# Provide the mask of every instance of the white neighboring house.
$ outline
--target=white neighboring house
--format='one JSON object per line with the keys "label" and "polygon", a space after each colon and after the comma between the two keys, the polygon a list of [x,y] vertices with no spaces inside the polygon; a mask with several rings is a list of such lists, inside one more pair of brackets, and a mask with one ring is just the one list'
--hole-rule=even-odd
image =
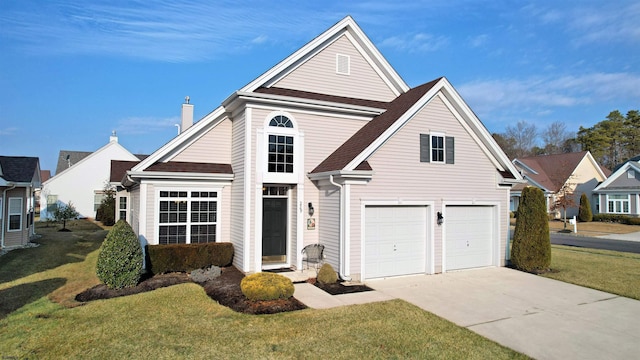
{"label": "white neighboring house", "polygon": [[43,183],[40,198],[41,210],[40,219],[45,220],[53,217],[53,211],[57,205],[66,205],[71,202],[81,217],[89,217],[94,218],[96,211],[104,196],[104,188],[109,180],[111,160],[139,161],[140,159],[118,143],[118,139],[114,132],[110,137],[109,143],[78,161],[62,171]]}

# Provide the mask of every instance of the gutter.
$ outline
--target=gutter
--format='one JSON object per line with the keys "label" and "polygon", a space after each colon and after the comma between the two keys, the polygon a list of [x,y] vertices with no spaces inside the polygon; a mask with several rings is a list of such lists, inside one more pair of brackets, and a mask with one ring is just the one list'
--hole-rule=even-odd
{"label": "gutter", "polygon": [[6,193],[10,190],[12,190],[16,188],[16,184],[13,184],[12,187],[8,188],[3,191],[2,198],[2,207],[3,207],[0,211],[4,217],[1,219],[2,223],[0,237],[0,249],[4,249],[5,245],[4,246],[5,235],[6,211],[5,213],[4,209],[7,205],[6,204]]}
{"label": "gutter", "polygon": [[339,275],[342,280],[350,281],[351,277],[345,275],[345,266],[347,254],[346,255],[345,236],[345,201],[344,190],[343,186],[334,181],[332,173],[329,177],[329,182],[340,189],[340,218],[339,225],[340,229],[339,234],[340,254]]}

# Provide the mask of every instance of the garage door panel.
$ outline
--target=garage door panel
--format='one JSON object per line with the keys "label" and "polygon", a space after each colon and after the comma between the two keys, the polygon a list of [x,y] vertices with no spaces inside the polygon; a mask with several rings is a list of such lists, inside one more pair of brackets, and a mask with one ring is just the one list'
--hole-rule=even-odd
{"label": "garage door panel", "polygon": [[365,277],[371,278],[404,275],[408,274],[421,273],[425,272],[426,254],[426,206],[366,206],[365,211]]}
{"label": "garage door panel", "polygon": [[446,213],[447,217],[445,221],[447,225],[445,238],[446,244],[446,270],[452,270],[488,266],[492,264],[492,250],[495,237],[494,234],[494,208],[490,206],[446,206]]}

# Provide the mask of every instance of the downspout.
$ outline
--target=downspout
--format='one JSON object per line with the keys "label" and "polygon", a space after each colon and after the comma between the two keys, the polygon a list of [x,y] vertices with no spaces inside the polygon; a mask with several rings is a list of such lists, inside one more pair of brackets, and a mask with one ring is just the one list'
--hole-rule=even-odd
{"label": "downspout", "polygon": [[340,204],[339,211],[340,209],[339,234],[339,243],[340,259],[339,270],[338,274],[342,280],[350,281],[352,279],[348,276],[344,275],[345,269],[345,243],[344,245],[345,237],[345,216],[346,216],[344,207],[345,207],[344,191],[343,186],[335,182],[333,178],[333,175],[329,175],[329,182],[340,189]]}
{"label": "downspout", "polygon": [[12,187],[8,188],[3,191],[2,200],[2,207],[3,207],[0,211],[2,214],[2,220],[1,218],[2,224],[1,228],[2,230],[0,240],[0,249],[4,249],[5,245],[5,228],[6,212],[3,210],[7,207],[6,202],[6,194],[7,192],[16,188],[16,187],[15,183]]}

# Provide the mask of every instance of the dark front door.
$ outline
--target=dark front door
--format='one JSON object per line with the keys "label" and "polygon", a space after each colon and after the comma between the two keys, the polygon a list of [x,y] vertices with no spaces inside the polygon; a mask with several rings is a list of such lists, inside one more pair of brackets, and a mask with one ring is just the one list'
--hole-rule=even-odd
{"label": "dark front door", "polygon": [[263,263],[269,263],[286,262],[287,223],[287,198],[263,198],[262,249],[262,253]]}

